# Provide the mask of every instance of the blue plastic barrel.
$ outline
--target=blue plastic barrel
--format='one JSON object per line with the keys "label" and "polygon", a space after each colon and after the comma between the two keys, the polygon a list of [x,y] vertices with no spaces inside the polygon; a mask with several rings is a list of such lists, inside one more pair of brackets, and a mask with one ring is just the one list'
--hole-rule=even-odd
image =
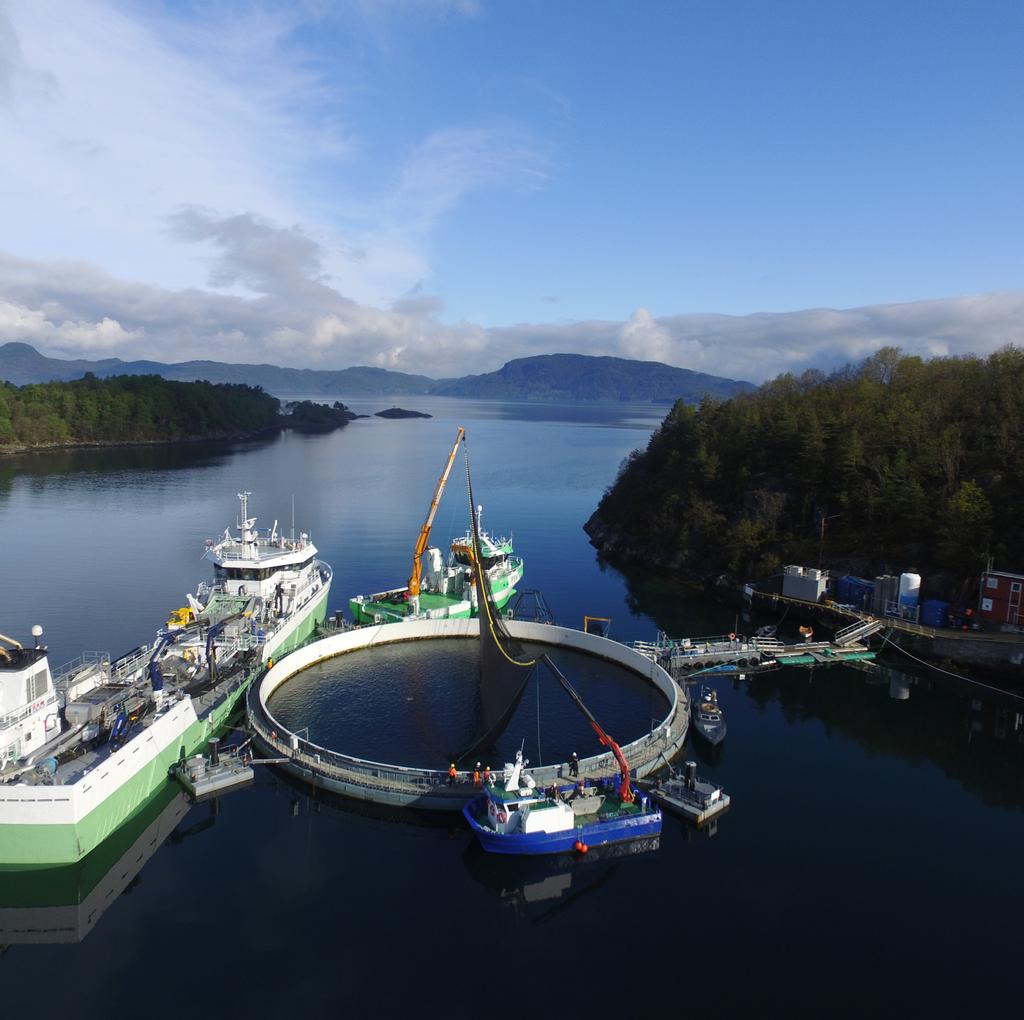
{"label": "blue plastic barrel", "polygon": [[939,628],[947,627],[950,604],[942,600],[927,600],[921,605],[920,622],[924,625]]}

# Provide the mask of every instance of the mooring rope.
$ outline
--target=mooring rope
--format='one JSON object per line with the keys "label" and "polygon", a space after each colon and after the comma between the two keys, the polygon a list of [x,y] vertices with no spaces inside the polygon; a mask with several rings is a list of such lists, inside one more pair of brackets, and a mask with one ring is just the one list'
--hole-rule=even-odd
{"label": "mooring rope", "polygon": [[1020,701],[1024,701],[1024,696],[1005,689],[952,672],[920,658],[914,655],[895,642],[890,639],[891,630],[888,634],[884,635],[882,649],[888,644],[908,657],[926,667],[968,683],[1014,699]]}

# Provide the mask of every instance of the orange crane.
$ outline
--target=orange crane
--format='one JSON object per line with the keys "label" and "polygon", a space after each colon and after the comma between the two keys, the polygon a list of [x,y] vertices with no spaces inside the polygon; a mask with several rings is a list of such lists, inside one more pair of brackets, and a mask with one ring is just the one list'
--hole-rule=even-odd
{"label": "orange crane", "polygon": [[460,442],[464,442],[465,428],[459,426],[456,438],[437,486],[426,518],[421,528],[414,551],[412,572],[408,584],[408,596],[410,607],[410,614],[418,613],[421,584],[421,558],[427,547],[431,530],[442,495],[455,460]]}

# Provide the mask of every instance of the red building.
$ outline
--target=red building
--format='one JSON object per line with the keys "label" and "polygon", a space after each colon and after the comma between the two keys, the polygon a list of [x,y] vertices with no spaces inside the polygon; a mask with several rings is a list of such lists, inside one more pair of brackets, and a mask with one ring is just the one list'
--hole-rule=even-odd
{"label": "red building", "polygon": [[981,575],[978,614],[980,619],[996,624],[1010,624],[1016,626],[1024,626],[1024,606],[1022,606],[1022,588],[1024,588],[1024,575],[990,569]]}

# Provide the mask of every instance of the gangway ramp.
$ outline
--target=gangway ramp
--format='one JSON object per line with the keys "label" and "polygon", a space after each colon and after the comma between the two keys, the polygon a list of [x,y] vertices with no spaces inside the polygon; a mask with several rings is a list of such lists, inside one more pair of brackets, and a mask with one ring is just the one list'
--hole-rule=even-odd
{"label": "gangway ramp", "polygon": [[833,641],[834,645],[844,647],[863,640],[882,630],[887,624],[883,621],[868,617],[868,619],[858,621],[836,632]]}

